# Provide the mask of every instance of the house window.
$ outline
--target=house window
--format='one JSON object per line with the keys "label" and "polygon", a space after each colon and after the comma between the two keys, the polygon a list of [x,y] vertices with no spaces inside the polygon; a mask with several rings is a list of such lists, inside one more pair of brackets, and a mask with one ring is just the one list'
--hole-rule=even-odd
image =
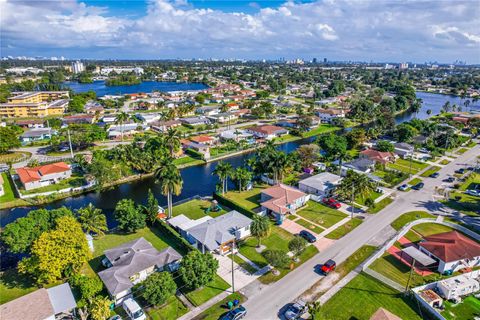
{"label": "house window", "polygon": [[139,278],[139,274],[137,273],[131,276],[130,277],[130,281],[134,282],[135,281]]}
{"label": "house window", "polygon": [[250,225],[248,225],[245,227],[245,231],[249,231],[250,229]]}

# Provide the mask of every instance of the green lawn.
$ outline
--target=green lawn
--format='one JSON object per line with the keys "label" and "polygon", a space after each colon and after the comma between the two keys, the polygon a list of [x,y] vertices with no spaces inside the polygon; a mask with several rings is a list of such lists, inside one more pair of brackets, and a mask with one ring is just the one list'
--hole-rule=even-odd
{"label": "green lawn", "polygon": [[306,220],[302,219],[297,219],[299,220],[294,221],[298,224],[304,227],[317,234],[321,233],[324,229],[321,228],[317,226]]}
{"label": "green lawn", "polygon": [[393,200],[391,197],[387,197],[383,199],[376,203],[374,207],[370,208],[367,209],[367,213],[373,214],[377,213],[393,202]]}
{"label": "green lawn", "polygon": [[[236,255],[234,255],[233,258],[234,261],[241,267],[251,274],[255,273],[257,270],[247,262],[243,260],[240,256]],[[227,256],[230,257],[228,258],[232,259],[232,254],[231,254]]]}
{"label": "green lawn", "polygon": [[[404,287],[407,285],[408,279],[410,272],[410,267],[405,264],[401,262],[395,257],[389,253],[385,253],[384,255],[372,263],[369,268],[383,275],[399,284]],[[415,287],[421,285],[425,283],[434,281],[441,278],[441,274],[434,274],[424,277],[423,277],[415,272],[413,272],[410,284],[410,287]]]}
{"label": "green lawn", "polygon": [[0,273],[0,304],[3,304],[7,302],[27,294],[34,291],[38,289],[33,281],[28,276],[24,275],[18,273],[16,269],[10,269]]}
{"label": "green lawn", "polygon": [[444,159],[439,162],[439,163],[443,165],[446,165],[450,163],[450,161],[445,159]]}
{"label": "green lawn", "polygon": [[317,127],[307,132],[302,135],[305,139],[306,138],[334,131],[339,129],[341,128],[332,125],[326,124],[322,124]]}
{"label": "green lawn", "polygon": [[346,217],[348,216],[340,211],[328,207],[322,204],[313,201],[309,201],[305,207],[297,211],[296,214],[321,226],[325,228],[329,228]]}
{"label": "green lawn", "polygon": [[441,313],[447,320],[454,319],[473,319],[480,314],[480,300],[472,296],[468,296],[459,304],[455,305],[448,301],[444,301],[445,310]]}
{"label": "green lawn", "polygon": [[432,166],[430,167],[424,172],[419,176],[424,177],[428,177],[432,174],[440,170],[442,168],[437,166],[436,166]]}
{"label": "green lawn", "polygon": [[416,173],[424,169],[428,166],[428,164],[420,162],[413,160],[412,161],[404,159],[397,159],[393,164],[391,163],[387,164],[387,167],[407,173],[415,174]]}
{"label": "green lawn", "polygon": [[64,189],[71,188],[75,188],[83,186],[86,182],[83,176],[73,175],[72,176],[72,177],[67,179],[61,180],[57,183],[50,185],[26,191],[23,187],[19,188],[20,192],[25,195],[39,193],[54,191],[58,191]]}
{"label": "green lawn", "polygon": [[4,194],[3,196],[0,196],[0,203],[4,203],[12,201],[15,199],[14,192],[10,183],[10,179],[8,178],[7,173],[1,173],[1,176],[3,180],[3,184]]}
{"label": "green lawn", "polygon": [[215,304],[192,319],[193,320],[216,320],[220,318],[223,314],[229,311],[227,305],[228,301],[239,300],[241,304],[246,301],[246,297],[239,292],[235,292],[219,302]]}
{"label": "green lawn", "polygon": [[378,281],[366,274],[362,273],[357,276],[327,302],[321,309],[320,314],[317,315],[319,319],[328,320],[350,320],[355,319],[368,320],[381,306],[403,319],[414,320],[420,320],[422,319],[415,309],[417,305],[413,299],[406,298],[400,293]]}
{"label": "green lawn", "polygon": [[177,159],[176,158],[173,162],[175,165],[181,168],[188,166],[192,166],[194,165],[206,163],[205,162],[204,160],[194,158],[188,155],[185,156]]}
{"label": "green lawn", "polygon": [[98,239],[94,239],[94,249],[93,258],[89,263],[92,269],[97,273],[102,268],[101,263],[101,258],[105,250],[113,248],[127,242],[143,237],[153,245],[158,250],[162,250],[170,246],[182,254],[186,253],[179,247],[177,239],[164,233],[154,226],[140,229],[133,233],[128,234],[122,233],[110,233]]}
{"label": "green lawn", "polygon": [[339,239],[360,225],[360,224],[364,221],[357,218],[354,218],[331,232],[325,236],[326,238],[331,239]]}
{"label": "green lawn", "polygon": [[[267,238],[263,239],[261,243],[266,246],[267,249],[278,250],[289,251],[288,247],[288,243],[294,236],[288,232],[281,228],[277,226],[273,226],[270,234]],[[250,237],[243,241],[239,243],[239,248],[240,253],[249,259],[257,265],[257,266],[262,267],[266,266],[268,264],[262,254],[256,251],[257,243],[258,243],[257,239],[253,237]]]}
{"label": "green lawn", "polygon": [[1,154],[0,155],[0,163],[10,163],[8,162],[14,163],[19,162],[31,156],[31,153],[27,152],[7,152],[9,153]]}
{"label": "green lawn", "polygon": [[[290,272],[314,256],[318,253],[318,249],[314,246],[313,245],[309,245],[299,257],[300,261],[297,263],[292,262],[292,263],[289,267],[285,268],[277,268],[278,271],[280,271],[280,274],[276,276],[271,272],[267,272],[267,273],[258,278],[258,280],[264,284],[268,284],[276,281],[282,278]],[[290,269],[291,266],[293,266],[293,269]]]}
{"label": "green lawn", "polygon": [[395,230],[399,230],[408,223],[418,219],[425,218],[435,218],[432,215],[424,211],[411,211],[413,212],[408,212],[403,214],[391,223],[391,225]]}
{"label": "green lawn", "polygon": [[417,178],[415,178],[411,180],[407,183],[411,186],[413,186],[423,181],[421,180],[423,179]]}
{"label": "green lawn", "polygon": [[444,225],[432,223],[422,223],[424,224],[417,225],[412,228],[415,231],[424,237],[436,234],[447,232],[454,230],[453,228]]}
{"label": "green lawn", "polygon": [[372,191],[367,194],[368,195],[357,196],[355,200],[355,202],[361,205],[365,205],[365,201],[370,198],[370,199],[374,200],[381,196],[383,194],[375,191]]}
{"label": "green lawn", "polygon": [[175,296],[171,296],[163,306],[157,308],[153,308],[147,309],[147,313],[152,320],[173,320],[177,319],[189,311],[187,307]]}
{"label": "green lawn", "polygon": [[471,173],[466,180],[466,181],[461,184],[458,190],[450,193],[450,199],[444,203],[448,206],[454,209],[459,210],[468,215],[477,216],[480,211],[480,197],[472,196],[464,193],[465,190],[470,189],[474,189],[480,185],[480,174],[475,173]]}
{"label": "green lawn", "polygon": [[[192,200],[173,207],[172,213],[174,217],[175,216],[182,214],[194,220],[199,219],[207,215],[207,211],[211,206],[211,202],[209,201],[198,199]],[[223,208],[217,212],[209,212],[208,216],[209,215],[212,217],[217,217],[231,211],[230,208],[220,205]]]}
{"label": "green lawn", "polygon": [[252,210],[259,207],[260,197],[261,192],[265,188],[261,187],[255,187],[250,190],[240,192],[236,191],[230,191],[225,194],[224,197],[237,204],[249,210]]}
{"label": "green lawn", "polygon": [[455,153],[460,154],[462,154],[469,150],[468,148],[461,148]]}
{"label": "green lawn", "polygon": [[352,271],[359,265],[375,252],[376,246],[364,245],[356,251],[350,256],[342,263],[336,268],[335,272],[340,274],[341,278],[348,274],[348,273]]}
{"label": "green lawn", "polygon": [[231,286],[219,276],[215,274],[215,277],[212,282],[205,286],[196,290],[186,293],[185,294],[190,302],[197,306],[199,306],[221,293]]}

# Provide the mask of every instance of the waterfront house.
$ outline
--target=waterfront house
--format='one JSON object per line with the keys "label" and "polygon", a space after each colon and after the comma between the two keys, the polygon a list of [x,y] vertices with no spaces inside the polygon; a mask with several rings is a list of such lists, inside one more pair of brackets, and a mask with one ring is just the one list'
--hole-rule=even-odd
{"label": "waterfront house", "polygon": [[203,144],[211,146],[215,144],[219,140],[216,138],[211,136],[205,135],[200,135],[198,136],[190,137],[189,140],[196,143],[201,144]]}
{"label": "waterfront house", "polygon": [[404,159],[408,158],[413,157],[414,153],[414,146],[410,145],[411,144],[400,142],[402,143],[395,143],[394,146],[394,153],[400,157]]}
{"label": "waterfront house", "polygon": [[278,126],[268,125],[262,125],[264,126],[259,126],[251,127],[246,129],[247,132],[252,134],[257,138],[270,140],[283,135],[288,134],[288,130],[285,129]]}
{"label": "waterfront house", "polygon": [[328,109],[318,109],[316,110],[316,114],[320,119],[323,122],[327,123],[331,123],[333,119],[341,118],[345,118],[346,114],[345,110],[341,109],[338,109],[330,108]]}
{"label": "waterfront house", "polygon": [[16,173],[20,181],[26,190],[30,190],[58,183],[60,181],[71,177],[72,173],[70,166],[64,162],[59,162],[35,167],[25,167],[16,169]]}
{"label": "waterfront house", "polygon": [[68,283],[64,283],[47,289],[43,288],[39,289],[8,302],[0,305],[0,318],[7,320],[45,320],[68,319],[74,319],[74,311],[77,306],[76,302],[69,284]]}
{"label": "waterfront house", "polygon": [[53,136],[51,135],[57,132],[49,128],[36,128],[25,132],[20,136],[20,139],[22,143],[27,143],[31,142],[44,140],[49,139]]}
{"label": "waterfront house", "polygon": [[295,213],[297,209],[305,205],[309,199],[310,196],[295,188],[282,184],[277,184],[277,185],[264,189],[261,193],[260,203],[262,210],[271,215],[276,219],[277,223],[282,223],[286,216],[291,213]]}
{"label": "waterfront house", "polygon": [[105,251],[105,257],[102,262],[106,269],[97,274],[103,282],[114,302],[117,305],[132,295],[132,286],[143,281],[150,275],[158,271],[167,271],[171,272],[178,269],[181,256],[177,251],[170,247],[160,251],[154,248],[151,243],[142,237],[135,240]]}
{"label": "waterfront house", "polygon": [[220,113],[208,116],[208,119],[215,123],[224,123],[238,119],[238,117],[235,113],[225,112],[224,113]]}
{"label": "waterfront house", "polygon": [[328,172],[323,172],[318,174],[299,181],[299,190],[304,192],[310,194],[320,197],[328,197],[332,196],[335,189],[342,179],[342,177]]}
{"label": "waterfront house", "polygon": [[241,129],[232,129],[230,130],[226,130],[221,132],[220,135],[220,139],[225,141],[230,140],[238,141],[251,139],[253,135]]}
{"label": "waterfront house", "polygon": [[180,121],[185,124],[191,126],[197,126],[210,124],[210,120],[208,118],[201,116],[203,117],[197,117],[181,118]]}
{"label": "waterfront house", "polygon": [[366,158],[378,163],[385,164],[391,162],[395,162],[395,155],[391,152],[384,152],[373,149],[367,149],[365,150],[360,152],[360,158]]}

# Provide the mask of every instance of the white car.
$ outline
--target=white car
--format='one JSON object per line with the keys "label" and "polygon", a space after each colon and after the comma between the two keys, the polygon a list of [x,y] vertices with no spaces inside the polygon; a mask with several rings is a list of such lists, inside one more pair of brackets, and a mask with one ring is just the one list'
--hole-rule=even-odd
{"label": "white car", "polygon": [[466,194],[474,196],[480,196],[480,191],[471,189],[467,190],[466,189],[465,194]]}
{"label": "white car", "polygon": [[123,302],[123,307],[128,316],[133,320],[147,320],[146,316],[144,312],[137,302],[131,298],[129,298],[124,301]]}

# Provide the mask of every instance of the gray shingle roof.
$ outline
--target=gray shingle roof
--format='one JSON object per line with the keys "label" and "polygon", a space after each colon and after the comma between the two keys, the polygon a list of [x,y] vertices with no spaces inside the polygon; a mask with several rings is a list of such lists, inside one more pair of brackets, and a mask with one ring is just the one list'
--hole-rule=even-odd
{"label": "gray shingle roof", "polygon": [[151,245],[148,241],[142,237],[104,252],[107,258],[113,266],[105,270],[98,273],[111,295],[115,295],[132,287],[133,285],[129,278],[137,273],[153,266],[162,267],[176,261],[180,260],[181,256],[177,251],[170,247],[166,248],[160,252]]}
{"label": "gray shingle roof", "polygon": [[299,184],[302,184],[308,186],[317,190],[324,191],[333,188],[339,183],[342,178],[342,177],[338,176],[338,175],[327,172],[323,172],[300,181]]}
{"label": "gray shingle roof", "polygon": [[187,230],[190,235],[203,244],[210,250],[214,250],[218,248],[220,244],[233,240],[235,236],[234,234],[235,230],[242,228],[251,224],[252,220],[240,213],[234,210],[223,215],[207,221],[199,225],[193,227]]}

